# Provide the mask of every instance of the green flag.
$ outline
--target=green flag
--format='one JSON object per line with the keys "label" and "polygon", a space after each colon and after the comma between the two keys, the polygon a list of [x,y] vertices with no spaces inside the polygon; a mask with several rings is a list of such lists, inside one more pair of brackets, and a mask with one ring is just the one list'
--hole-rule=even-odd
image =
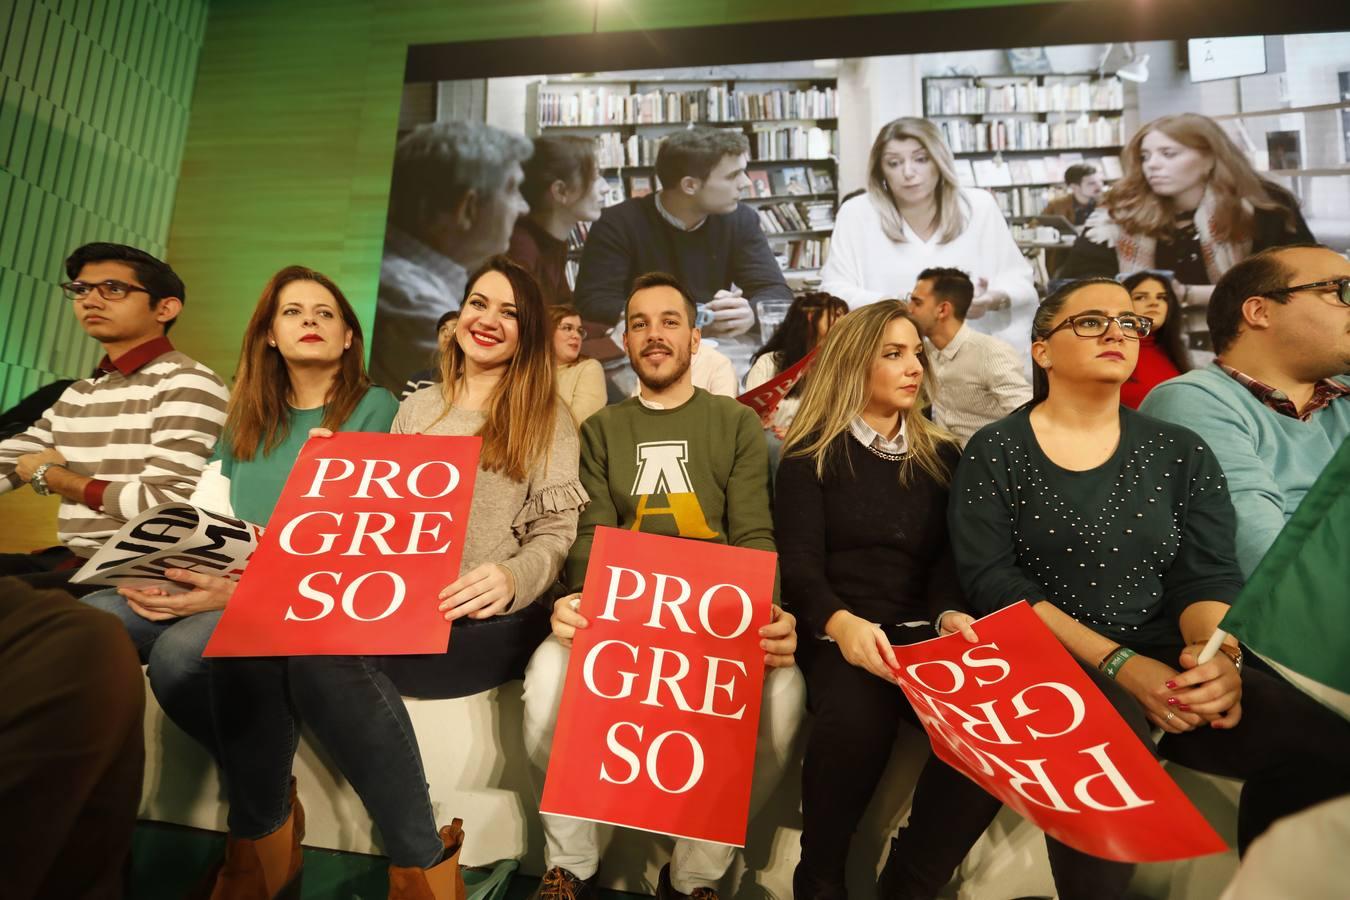
{"label": "green flag", "polygon": [[1294,684],[1350,720],[1350,440],[1341,446],[1265,555],[1220,626],[1271,663]]}

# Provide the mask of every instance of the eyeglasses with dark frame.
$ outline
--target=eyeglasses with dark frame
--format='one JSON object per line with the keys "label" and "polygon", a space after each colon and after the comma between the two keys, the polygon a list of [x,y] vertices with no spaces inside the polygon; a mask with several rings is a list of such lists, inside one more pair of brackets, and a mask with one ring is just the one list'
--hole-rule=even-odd
{"label": "eyeglasses with dark frame", "polygon": [[1136,340],[1148,335],[1151,331],[1153,322],[1149,317],[1133,314],[1124,314],[1117,316],[1111,316],[1095,313],[1084,313],[1068,317],[1043,335],[1041,339],[1045,340],[1055,333],[1066,328],[1072,328],[1076,336],[1086,338],[1100,337],[1109,331],[1110,325],[1114,322],[1120,329],[1124,338]]}
{"label": "eyeglasses with dark frame", "polygon": [[132,293],[142,292],[154,298],[153,292],[141,286],[128,283],[113,279],[109,279],[98,283],[75,281],[60,284],[63,293],[71,299],[81,299],[87,296],[91,290],[95,290],[106,300],[113,302],[124,300]]}
{"label": "eyeglasses with dark frame", "polygon": [[1341,304],[1350,306],[1350,277],[1337,279],[1327,280],[1278,289],[1266,292],[1267,296],[1285,295],[1303,291],[1333,288],[1337,288],[1337,298]]}

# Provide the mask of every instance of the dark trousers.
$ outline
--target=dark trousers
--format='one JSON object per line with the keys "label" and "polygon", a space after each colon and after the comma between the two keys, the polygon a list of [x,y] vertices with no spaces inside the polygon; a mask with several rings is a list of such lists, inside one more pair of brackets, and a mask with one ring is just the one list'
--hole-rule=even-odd
{"label": "dark trousers", "polygon": [[143,734],[144,684],[136,654],[120,623],[112,616],[83,605],[61,591],[38,591],[17,578],[0,579],[0,885],[0,894],[11,900],[42,898],[73,900],[122,897],[124,865],[129,851],[139,803],[144,764]]}
{"label": "dark trousers", "polygon": [[10,553],[0,554],[0,576],[12,576],[18,578],[32,587],[42,589],[59,588],[78,598],[101,587],[96,585],[71,584],[70,579],[85,562],[65,547],[59,545],[31,553]]}
{"label": "dark trousers", "polygon": [[420,696],[458,697],[473,694],[521,677],[529,653],[519,653],[526,639],[536,648],[547,627],[547,610],[533,604],[519,613],[471,624],[455,623],[448,654],[417,658],[325,656],[214,660],[210,691],[229,803],[229,828],[236,836],[256,839],[277,830],[289,814],[288,787],[301,719],[309,726],[361,798],[381,834],[392,865],[429,868],[443,856],[416,737],[396,680],[409,679]]}

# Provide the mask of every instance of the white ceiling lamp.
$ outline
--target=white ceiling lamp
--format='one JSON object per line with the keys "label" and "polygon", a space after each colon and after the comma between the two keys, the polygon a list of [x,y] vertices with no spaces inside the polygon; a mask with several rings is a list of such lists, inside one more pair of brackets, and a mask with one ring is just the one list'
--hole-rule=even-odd
{"label": "white ceiling lamp", "polygon": [[1105,75],[1108,61],[1114,49],[1119,46],[1127,57],[1126,62],[1117,69],[1114,74],[1121,79],[1136,83],[1146,82],[1149,77],[1148,65],[1149,54],[1138,54],[1135,43],[1127,42],[1122,44],[1111,43],[1107,45],[1097,68],[1099,77]]}

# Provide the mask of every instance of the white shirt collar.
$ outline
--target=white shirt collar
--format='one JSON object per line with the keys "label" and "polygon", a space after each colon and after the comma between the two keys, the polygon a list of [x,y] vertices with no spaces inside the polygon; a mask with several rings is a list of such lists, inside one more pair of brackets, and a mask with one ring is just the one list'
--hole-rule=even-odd
{"label": "white shirt collar", "polygon": [[936,352],[944,361],[952,359],[956,356],[966,341],[969,331],[966,324],[963,322],[956,333],[944,348]]}
{"label": "white shirt collar", "polygon": [[688,226],[681,220],[669,212],[662,203],[660,197],[660,192],[655,193],[655,204],[658,212],[664,220],[678,230],[686,232],[692,232],[697,230],[702,227],[707,220],[706,216],[698,222],[692,226]]}
{"label": "white shirt collar", "polygon": [[892,454],[900,454],[907,453],[906,422],[902,416],[899,430],[894,439],[887,439],[870,426],[858,415],[853,418],[849,426],[852,436],[864,446]]}

